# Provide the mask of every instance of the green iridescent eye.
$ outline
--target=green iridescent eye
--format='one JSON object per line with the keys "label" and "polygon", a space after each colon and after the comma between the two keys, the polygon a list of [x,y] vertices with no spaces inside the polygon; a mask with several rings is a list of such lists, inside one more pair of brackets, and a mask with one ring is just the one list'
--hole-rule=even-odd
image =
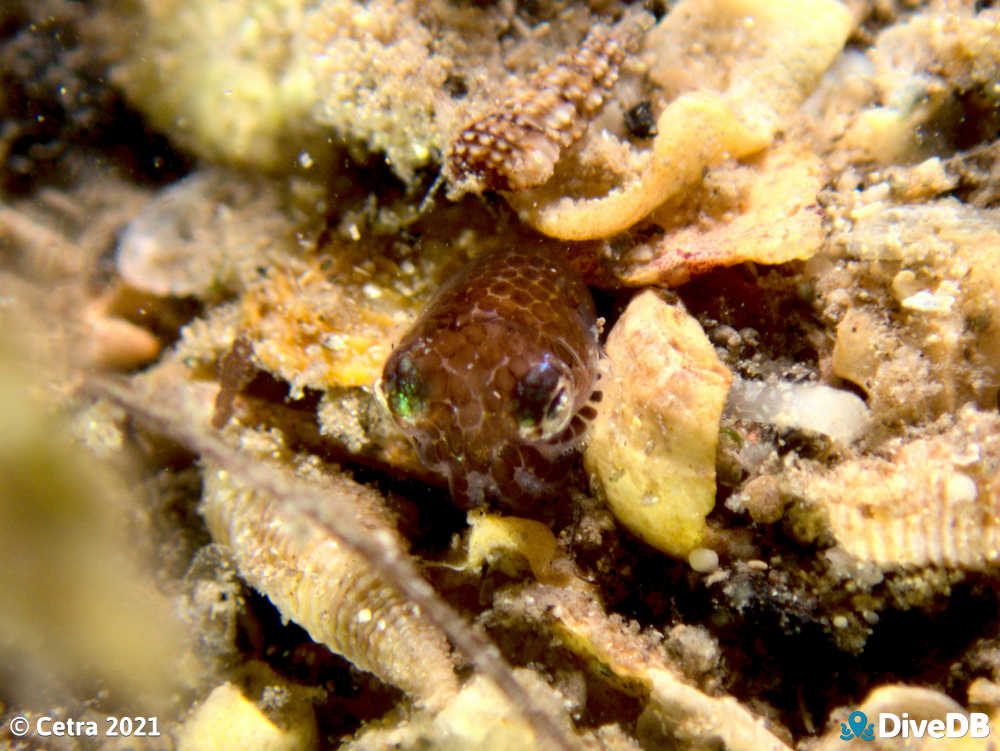
{"label": "green iridescent eye", "polygon": [[425,402],[425,385],[422,375],[409,357],[403,355],[386,373],[383,380],[383,388],[387,403],[392,413],[397,417],[404,420],[412,419],[423,410]]}

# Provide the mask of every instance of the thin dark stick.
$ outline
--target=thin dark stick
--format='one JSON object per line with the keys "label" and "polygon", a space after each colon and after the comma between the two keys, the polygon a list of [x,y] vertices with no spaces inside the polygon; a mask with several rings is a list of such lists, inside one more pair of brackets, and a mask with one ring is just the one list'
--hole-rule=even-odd
{"label": "thin dark stick", "polygon": [[494,645],[466,623],[464,619],[442,600],[422,577],[410,559],[389,540],[373,534],[357,522],[355,511],[349,503],[333,494],[323,493],[259,458],[246,455],[232,448],[215,435],[199,431],[194,421],[184,419],[184,409],[173,409],[163,394],[143,394],[125,379],[95,377],[84,386],[86,391],[121,406],[137,421],[153,432],[164,435],[226,469],[250,485],[280,498],[289,499],[289,505],[364,558],[388,582],[418,606],[426,618],[444,632],[459,651],[479,670],[494,682],[529,723],[544,747],[572,751],[577,747],[551,716],[535,707],[531,698],[518,682]]}

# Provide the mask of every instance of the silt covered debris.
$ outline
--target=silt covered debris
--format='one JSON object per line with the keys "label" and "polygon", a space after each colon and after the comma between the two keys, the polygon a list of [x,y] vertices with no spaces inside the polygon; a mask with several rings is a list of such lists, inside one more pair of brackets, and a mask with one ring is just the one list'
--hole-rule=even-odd
{"label": "silt covered debris", "polygon": [[[2,75],[0,314],[4,320],[0,396],[11,419],[1,453],[16,480],[0,491],[0,633],[4,637],[0,714],[157,712],[168,739],[135,739],[137,748],[289,748],[647,748],[818,749],[839,747],[840,725],[855,708],[924,717],[1000,707],[997,599],[1000,499],[1000,160],[1000,13],[980,4],[686,0],[672,4],[137,0],[127,5],[49,1],[0,10]],[[385,360],[440,287],[474,256],[511,247],[559,257],[595,293],[602,352],[584,449],[568,461],[565,482],[532,508],[460,510],[381,403],[377,387]]]}

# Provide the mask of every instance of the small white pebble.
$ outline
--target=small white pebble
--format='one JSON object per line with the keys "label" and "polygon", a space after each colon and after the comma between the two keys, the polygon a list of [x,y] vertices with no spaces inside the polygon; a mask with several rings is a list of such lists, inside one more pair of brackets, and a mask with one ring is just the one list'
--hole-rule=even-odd
{"label": "small white pebble", "polygon": [[775,425],[783,429],[793,427],[824,434],[846,446],[864,434],[869,421],[869,412],[864,402],[853,393],[819,384],[746,380],[736,377],[733,382],[726,403],[726,413],[748,420]]}
{"label": "small white pebble", "polygon": [[692,569],[699,573],[710,573],[716,570],[719,564],[719,558],[716,552],[707,548],[696,548],[689,553],[688,562]]}
{"label": "small white pebble", "polygon": [[949,479],[946,486],[946,497],[950,503],[963,504],[968,504],[974,502],[978,495],[978,489],[974,479],[963,473],[955,473]]}
{"label": "small white pebble", "polygon": [[968,689],[968,699],[970,703],[995,705],[1000,703],[1000,685],[983,677],[980,677],[973,680]]}
{"label": "small white pebble", "polygon": [[906,309],[920,312],[941,314],[950,312],[953,308],[956,302],[956,298],[952,295],[946,294],[936,294],[926,290],[922,290],[902,300],[901,305]]}
{"label": "small white pebble", "polygon": [[313,166],[314,162],[313,157],[306,151],[302,151],[299,155],[298,159],[299,163],[303,168],[307,169]]}
{"label": "small white pebble", "polygon": [[324,336],[321,340],[322,343],[326,348],[336,352],[340,352],[346,350],[346,343],[344,337],[338,334],[329,334]]}
{"label": "small white pebble", "polygon": [[848,618],[841,614],[833,617],[832,622],[833,627],[839,629],[844,629],[848,627],[849,623]]}
{"label": "small white pebble", "polygon": [[373,616],[372,611],[366,608],[359,611],[356,617],[356,621],[361,624],[370,622]]}
{"label": "small white pebble", "polygon": [[710,587],[721,582],[728,580],[730,576],[730,570],[720,568],[714,572],[705,577],[703,584],[707,587]]}

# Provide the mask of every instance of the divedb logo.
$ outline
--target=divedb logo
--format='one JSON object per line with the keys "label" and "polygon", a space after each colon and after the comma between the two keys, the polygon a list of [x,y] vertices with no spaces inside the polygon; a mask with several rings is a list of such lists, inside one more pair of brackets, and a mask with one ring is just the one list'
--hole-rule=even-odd
{"label": "divedb logo", "polygon": [[974,712],[970,713],[952,712],[946,713],[944,719],[913,719],[905,712],[900,715],[892,713],[879,713],[876,723],[869,723],[866,713],[856,710],[850,714],[846,723],[841,723],[841,739],[847,741],[855,738],[869,742],[877,738],[958,738],[968,737],[975,738],[984,738],[990,735],[989,717],[986,713]]}

